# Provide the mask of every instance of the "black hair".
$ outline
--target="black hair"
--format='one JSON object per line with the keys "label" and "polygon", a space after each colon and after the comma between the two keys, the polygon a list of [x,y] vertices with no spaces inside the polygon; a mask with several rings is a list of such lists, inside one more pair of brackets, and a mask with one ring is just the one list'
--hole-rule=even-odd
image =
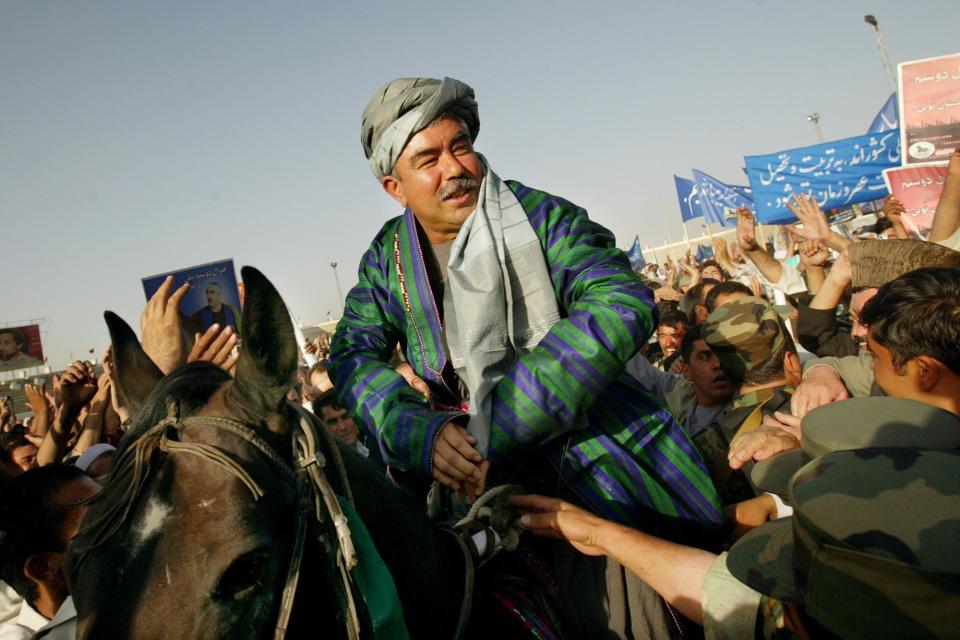
{"label": "black hair", "polygon": [[85,477],[84,472],[72,465],[52,464],[24,472],[7,481],[3,486],[3,499],[0,503],[0,579],[6,582],[30,604],[34,604],[39,595],[36,585],[24,574],[24,565],[29,557],[43,552],[65,552],[67,542],[62,540],[59,529],[70,507],[54,503],[54,495],[69,482]]}
{"label": "black hair", "polygon": [[695,342],[699,340],[703,340],[701,326],[696,326],[689,329],[684,336],[682,342],[680,349],[681,357],[686,364],[689,364],[692,351],[693,351]]}
{"label": "black hair", "polygon": [[685,326],[687,325],[687,318],[685,314],[678,310],[673,311],[667,311],[662,314],[659,321],[658,326],[664,326],[676,328],[681,324]]}
{"label": "black hair", "polygon": [[723,280],[720,282],[724,282],[730,277],[725,270],[715,259],[708,259],[701,263],[700,263],[698,268],[701,274],[705,268],[712,266],[717,268],[720,272],[722,276]]}
{"label": "black hair", "polygon": [[312,402],[313,413],[317,416],[322,418],[322,408],[326,407],[335,410],[345,409],[337,398],[335,391],[331,389],[321,395]]}
{"label": "black hair", "polygon": [[32,444],[26,437],[23,429],[16,429],[11,431],[0,434],[0,451],[11,457],[14,449]]}
{"label": "black hair", "polygon": [[327,372],[329,368],[329,364],[328,360],[320,360],[311,366],[307,372],[306,376],[306,380],[309,382],[311,376],[315,373],[323,373]]}
{"label": "black hair", "polygon": [[0,329],[0,334],[7,333],[12,335],[20,350],[24,350],[26,347],[27,341],[22,329],[15,327],[5,327]]}
{"label": "black hair", "polygon": [[749,296],[753,295],[752,290],[741,282],[734,280],[728,280],[719,283],[705,296],[704,305],[711,314],[716,308],[716,301],[719,296],[737,293],[742,293]]}
{"label": "black hair", "polygon": [[700,282],[690,288],[684,295],[681,307],[688,315],[688,326],[693,326],[697,324],[696,309],[696,305],[704,305],[705,296],[703,292],[704,288],[711,285],[716,285],[721,284],[717,280],[710,278],[703,278]]}
{"label": "black hair", "polygon": [[960,376],[960,269],[947,267],[928,267],[909,272],[882,286],[860,313],[860,322],[869,328],[872,339],[890,351],[894,365],[901,372],[906,363],[922,354],[936,359]]}

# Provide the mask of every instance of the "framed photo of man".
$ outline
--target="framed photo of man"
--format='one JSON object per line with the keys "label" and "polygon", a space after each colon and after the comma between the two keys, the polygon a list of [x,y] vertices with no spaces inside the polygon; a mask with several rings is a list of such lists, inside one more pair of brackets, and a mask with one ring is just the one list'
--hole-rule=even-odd
{"label": "framed photo of man", "polygon": [[0,327],[0,372],[43,366],[44,358],[39,324],[18,326]]}
{"label": "framed photo of man", "polygon": [[170,274],[174,277],[172,292],[186,283],[191,286],[181,302],[180,311],[184,330],[189,342],[196,333],[203,333],[215,323],[222,328],[230,325],[239,335],[241,316],[241,302],[233,259],[226,259],[142,278],[143,288],[148,301]]}

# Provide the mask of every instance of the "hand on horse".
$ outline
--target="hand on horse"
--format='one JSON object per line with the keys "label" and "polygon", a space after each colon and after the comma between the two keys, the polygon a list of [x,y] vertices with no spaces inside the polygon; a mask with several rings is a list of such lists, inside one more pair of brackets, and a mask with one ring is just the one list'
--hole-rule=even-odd
{"label": "hand on horse", "polygon": [[144,350],[164,374],[168,374],[186,361],[186,348],[182,333],[182,322],[179,307],[183,298],[189,290],[189,284],[185,283],[175,291],[171,292],[174,280],[172,276],[168,276],[148,302],[141,316],[142,345]]}
{"label": "hand on horse", "polygon": [[538,536],[565,540],[582,553],[592,556],[606,555],[601,540],[603,532],[615,524],[604,520],[562,500],[539,495],[510,496],[509,501],[521,513],[520,524],[523,528]]}
{"label": "hand on horse", "polygon": [[233,354],[234,347],[238,344],[238,337],[234,329],[229,325],[223,328],[215,323],[202,334],[196,333],[194,337],[194,345],[187,358],[187,362],[202,361],[210,362],[226,371],[232,375],[239,358],[239,354]]}
{"label": "hand on horse", "polygon": [[441,430],[434,445],[432,468],[433,477],[442,484],[458,492],[464,491],[464,483],[469,483],[474,490],[483,488],[484,472],[480,469],[483,459],[481,455],[474,447],[476,440],[465,428],[449,421]]}

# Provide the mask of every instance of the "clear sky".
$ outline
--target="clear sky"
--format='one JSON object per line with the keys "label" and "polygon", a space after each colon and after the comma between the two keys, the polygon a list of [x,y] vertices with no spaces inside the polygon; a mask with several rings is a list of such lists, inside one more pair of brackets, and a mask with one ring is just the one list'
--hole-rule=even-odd
{"label": "clear sky", "polygon": [[52,366],[108,344],[101,311],[114,310],[136,327],[144,301],[140,277],[227,257],[259,267],[278,287],[294,314],[309,324],[340,313],[330,262],[336,261],[345,292],[355,281],[360,256],[385,219],[400,213],[369,173],[359,142],[360,112],[375,89],[396,76],[450,75],[475,87],[482,123],[477,145],[500,175],[561,195],[588,209],[626,247],[638,233],[642,243],[656,245],[682,234],[672,177],[695,167],[729,182],[743,183],[742,157],[817,142],[805,115],[818,110],[827,139],[863,134],[889,93],[872,32],[861,17],[872,12],[880,21],[894,62],[957,52],[960,2],[892,1],[592,2],[562,0],[497,2],[334,2],[0,0],[0,223],[1,323],[46,317],[49,329],[45,345]]}

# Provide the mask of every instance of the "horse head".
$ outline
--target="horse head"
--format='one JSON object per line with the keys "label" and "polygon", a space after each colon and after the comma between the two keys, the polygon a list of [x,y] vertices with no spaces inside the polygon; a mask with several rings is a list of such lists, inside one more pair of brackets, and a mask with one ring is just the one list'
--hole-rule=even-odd
{"label": "horse head", "polygon": [[[208,363],[190,363],[164,377],[142,348],[131,328],[112,312],[105,313],[115,357],[117,390],[132,413],[131,424],[101,495],[90,505],[81,530],[68,550],[66,572],[79,617],[78,638],[160,637],[167,638],[229,637],[257,638],[272,635],[290,562],[297,498],[292,468],[291,430],[301,418],[284,398],[296,382],[297,346],[287,310],[275,287],[257,270],[247,267],[241,271],[247,294],[241,322],[242,345],[235,378]],[[335,598],[331,593],[312,604],[314,614],[330,605],[333,620],[338,616]]]}

